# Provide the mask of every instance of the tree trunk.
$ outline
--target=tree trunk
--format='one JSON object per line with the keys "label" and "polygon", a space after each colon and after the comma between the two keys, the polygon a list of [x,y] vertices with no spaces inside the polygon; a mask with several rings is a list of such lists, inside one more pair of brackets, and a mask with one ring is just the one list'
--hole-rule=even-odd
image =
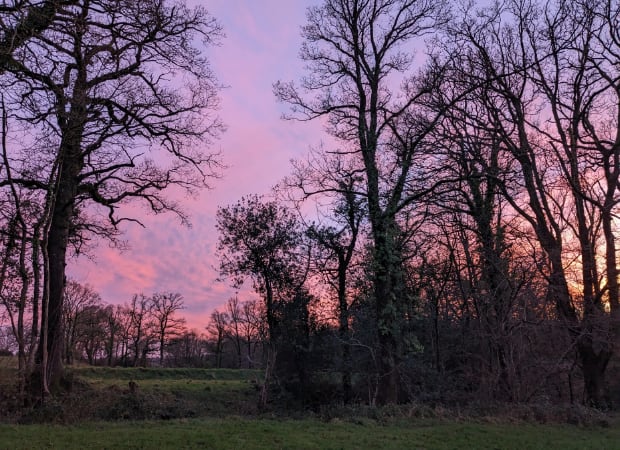
{"label": "tree trunk", "polygon": [[606,350],[602,350],[597,353],[589,343],[584,344],[580,344],[578,348],[580,358],[582,365],[582,372],[584,377],[585,399],[587,405],[595,408],[604,409],[608,409],[610,405],[606,395],[605,376],[605,372],[612,353],[611,351]]}
{"label": "tree trunk", "polygon": [[352,400],[351,359],[349,338],[349,315],[346,291],[347,265],[342,251],[339,255],[338,282],[339,321],[339,335],[341,343],[342,360],[341,365],[342,380],[343,400],[346,405]]}
{"label": "tree trunk", "polygon": [[66,97],[60,97],[57,107],[59,124],[61,124],[62,137],[58,154],[58,173],[52,194],[51,220],[46,238],[48,269],[46,273],[47,301],[46,309],[42,318],[42,330],[38,353],[38,357],[45,372],[42,378],[53,391],[57,387],[63,374],[62,356],[63,350],[63,337],[62,317],[64,290],[66,280],[65,273],[67,248],[74,211],[79,182],[79,175],[83,167],[82,142],[87,115],[86,107],[87,101],[86,73],[84,67],[79,67],[70,102],[70,110],[66,114]]}
{"label": "tree trunk", "polygon": [[265,371],[263,383],[261,387],[260,392],[258,406],[259,411],[264,411],[267,405],[269,397],[269,387],[270,387],[277,356],[277,350],[275,344],[270,342],[267,347],[267,354]]}
{"label": "tree trunk", "polygon": [[[62,356],[63,344],[63,334],[62,317],[64,290],[66,280],[65,275],[67,246],[71,221],[74,214],[74,202],[77,192],[77,176],[82,168],[80,163],[67,158],[60,170],[55,204],[53,210],[47,242],[47,252],[49,264],[48,279],[49,289],[47,307],[45,313],[47,321],[46,330],[42,330],[41,336],[46,332],[47,349],[47,358],[44,358],[43,345],[43,339],[39,347],[39,361],[46,360],[47,382],[52,391],[57,387],[63,374]],[[72,146],[76,152],[64,152],[68,154],[79,154],[79,150]]]}
{"label": "tree trunk", "polygon": [[159,358],[160,366],[163,367],[164,365],[164,348],[165,342],[164,338],[165,332],[164,330],[161,330],[160,340],[160,344],[159,353],[160,353]]}
{"label": "tree trunk", "polygon": [[379,347],[379,389],[377,399],[379,405],[398,403],[399,397],[399,379],[398,368],[402,356],[399,342],[401,338],[401,319],[400,314],[403,298],[401,272],[399,257],[395,243],[396,224],[387,224],[385,218],[375,229],[375,281],[375,287],[378,341]]}

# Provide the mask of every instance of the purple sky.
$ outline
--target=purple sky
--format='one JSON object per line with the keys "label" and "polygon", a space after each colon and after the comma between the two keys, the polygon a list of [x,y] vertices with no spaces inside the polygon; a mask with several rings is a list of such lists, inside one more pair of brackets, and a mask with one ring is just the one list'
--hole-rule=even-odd
{"label": "purple sky", "polygon": [[226,34],[221,47],[209,49],[208,55],[222,83],[230,87],[221,92],[222,103],[221,116],[229,129],[212,148],[221,151],[226,166],[221,179],[212,181],[213,190],[202,192],[197,199],[184,199],[183,203],[191,218],[192,228],[181,227],[173,215],[153,216],[135,206],[135,215],[141,218],[147,229],[132,224],[124,227],[124,238],[131,248],[121,253],[102,244],[92,252],[93,260],[82,257],[69,261],[68,274],[80,282],[92,285],[107,303],[125,303],[136,293],[150,294],[162,290],[182,293],[187,308],[183,313],[190,327],[203,329],[213,308],[221,307],[234,292],[227,282],[217,282],[215,250],[217,235],[214,224],[217,207],[229,204],[250,193],[265,193],[290,171],[290,159],[304,155],[310,147],[318,145],[325,137],[319,124],[286,122],[279,118],[285,107],[277,103],[272,93],[272,83],[278,80],[298,80],[304,70],[298,54],[301,43],[300,26],[304,24],[306,6],[318,4],[318,0],[195,0],[194,4],[203,4],[221,23]]}

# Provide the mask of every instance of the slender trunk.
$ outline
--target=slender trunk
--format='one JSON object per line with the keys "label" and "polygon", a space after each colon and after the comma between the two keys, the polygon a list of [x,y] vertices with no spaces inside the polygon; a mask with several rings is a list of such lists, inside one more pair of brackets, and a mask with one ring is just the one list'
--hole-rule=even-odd
{"label": "slender trunk", "polygon": [[265,411],[269,398],[269,390],[272,380],[273,372],[275,368],[276,361],[277,355],[277,349],[273,343],[269,343],[267,347],[267,354],[265,370],[263,383],[260,392],[258,406],[259,411]]}
{"label": "slender trunk", "polygon": [[274,308],[274,295],[273,288],[269,279],[268,275],[264,277],[265,281],[266,301],[266,310],[268,329],[268,341],[271,343],[275,343],[276,339],[276,318]]}
{"label": "slender trunk", "polygon": [[26,225],[22,220],[22,227],[21,244],[19,262],[19,269],[21,281],[21,287],[18,310],[17,327],[18,353],[18,363],[20,395],[23,394],[28,372],[24,327],[24,317],[28,295],[29,283],[29,277],[26,265],[26,252],[27,232]]}
{"label": "slender trunk", "polygon": [[115,333],[114,329],[111,329],[110,333],[110,337],[108,345],[108,366],[112,367],[113,357],[113,356],[115,352]]}
{"label": "slender trunk", "polygon": [[164,340],[165,335],[165,333],[162,329],[160,336],[160,343],[159,354],[160,352],[159,358],[160,366],[163,367],[164,359],[164,348],[165,338]]}
{"label": "slender trunk", "polygon": [[347,268],[345,263],[343,254],[339,254],[338,287],[339,317],[339,335],[341,343],[342,359],[341,364],[343,399],[345,404],[349,403],[352,398],[351,354],[349,340],[349,315],[346,291]]}

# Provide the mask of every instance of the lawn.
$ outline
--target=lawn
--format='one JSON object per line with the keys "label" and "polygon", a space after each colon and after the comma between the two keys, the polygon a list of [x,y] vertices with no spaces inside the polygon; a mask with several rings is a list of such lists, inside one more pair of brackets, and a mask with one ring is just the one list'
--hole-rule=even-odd
{"label": "lawn", "polygon": [[511,425],[450,423],[382,425],[370,422],[333,421],[328,424],[317,420],[281,420],[228,418],[224,419],[202,419],[148,422],[114,423],[92,423],[69,427],[45,425],[0,426],[0,447],[8,449],[47,448],[137,449],[144,448],[170,449],[193,448],[239,449],[416,449],[620,449],[620,428],[583,428],[555,425]]}

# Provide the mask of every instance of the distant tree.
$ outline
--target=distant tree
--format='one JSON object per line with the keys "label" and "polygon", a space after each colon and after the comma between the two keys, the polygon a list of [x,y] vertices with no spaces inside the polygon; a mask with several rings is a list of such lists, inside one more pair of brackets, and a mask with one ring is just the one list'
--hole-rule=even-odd
{"label": "distant tree", "polygon": [[177,313],[184,308],[183,297],[178,293],[163,292],[154,294],[151,299],[152,304],[151,309],[151,315],[156,328],[157,337],[159,341],[159,351],[160,365],[163,365],[164,361],[165,347],[170,339],[180,334],[184,329],[185,323],[185,319],[181,317],[177,317]]}
{"label": "distant tree", "polygon": [[125,313],[128,317],[128,327],[127,332],[133,354],[133,366],[146,365],[146,359],[148,354],[151,350],[151,344],[155,341],[154,332],[154,324],[151,317],[152,305],[152,299],[142,294],[134,294],[131,301],[125,308]]}
{"label": "distant tree", "polygon": [[216,309],[211,315],[210,320],[206,328],[208,334],[213,344],[213,350],[216,358],[215,363],[216,368],[222,368],[222,359],[224,352],[224,347],[227,336],[227,329],[229,322],[229,317],[225,312],[221,312]]}
{"label": "distant tree", "polygon": [[121,305],[106,305],[105,310],[107,340],[105,346],[105,350],[107,357],[107,363],[109,367],[115,364],[119,357],[118,351],[125,341],[123,334],[124,329],[123,324],[123,309]]}
{"label": "distant tree", "polygon": [[255,355],[258,346],[262,345],[264,349],[267,342],[267,338],[266,321],[264,317],[264,307],[260,301],[253,300],[249,300],[242,303],[241,309],[242,311],[242,322],[241,322],[246,350],[246,356],[248,363],[248,368],[252,368],[255,364]]}
{"label": "distant tree", "polygon": [[80,334],[85,333],[92,324],[92,308],[97,306],[102,306],[102,300],[99,294],[89,285],[83,285],[74,280],[70,279],[67,283],[64,294],[65,295],[63,307],[63,320],[65,351],[65,362],[70,365],[73,364],[74,356],[77,350],[76,346],[81,338]]}
{"label": "distant tree", "polygon": [[206,336],[198,334],[198,332],[194,330],[189,331],[185,330],[181,335],[172,338],[168,346],[168,353],[171,359],[171,363],[176,366],[203,367],[207,353],[207,340]]}
{"label": "distant tree", "polygon": [[242,368],[242,348],[244,341],[244,337],[242,333],[243,325],[243,312],[242,307],[239,303],[238,297],[234,296],[227,301],[226,308],[226,312],[229,318],[229,321],[227,329],[227,333],[231,342],[233,342],[237,356],[237,364],[238,368]]}
{"label": "distant tree", "polygon": [[99,359],[105,355],[105,350],[108,337],[107,329],[108,319],[108,315],[105,307],[102,304],[86,305],[81,315],[76,343],[77,348],[86,358],[89,364],[94,365]]}

